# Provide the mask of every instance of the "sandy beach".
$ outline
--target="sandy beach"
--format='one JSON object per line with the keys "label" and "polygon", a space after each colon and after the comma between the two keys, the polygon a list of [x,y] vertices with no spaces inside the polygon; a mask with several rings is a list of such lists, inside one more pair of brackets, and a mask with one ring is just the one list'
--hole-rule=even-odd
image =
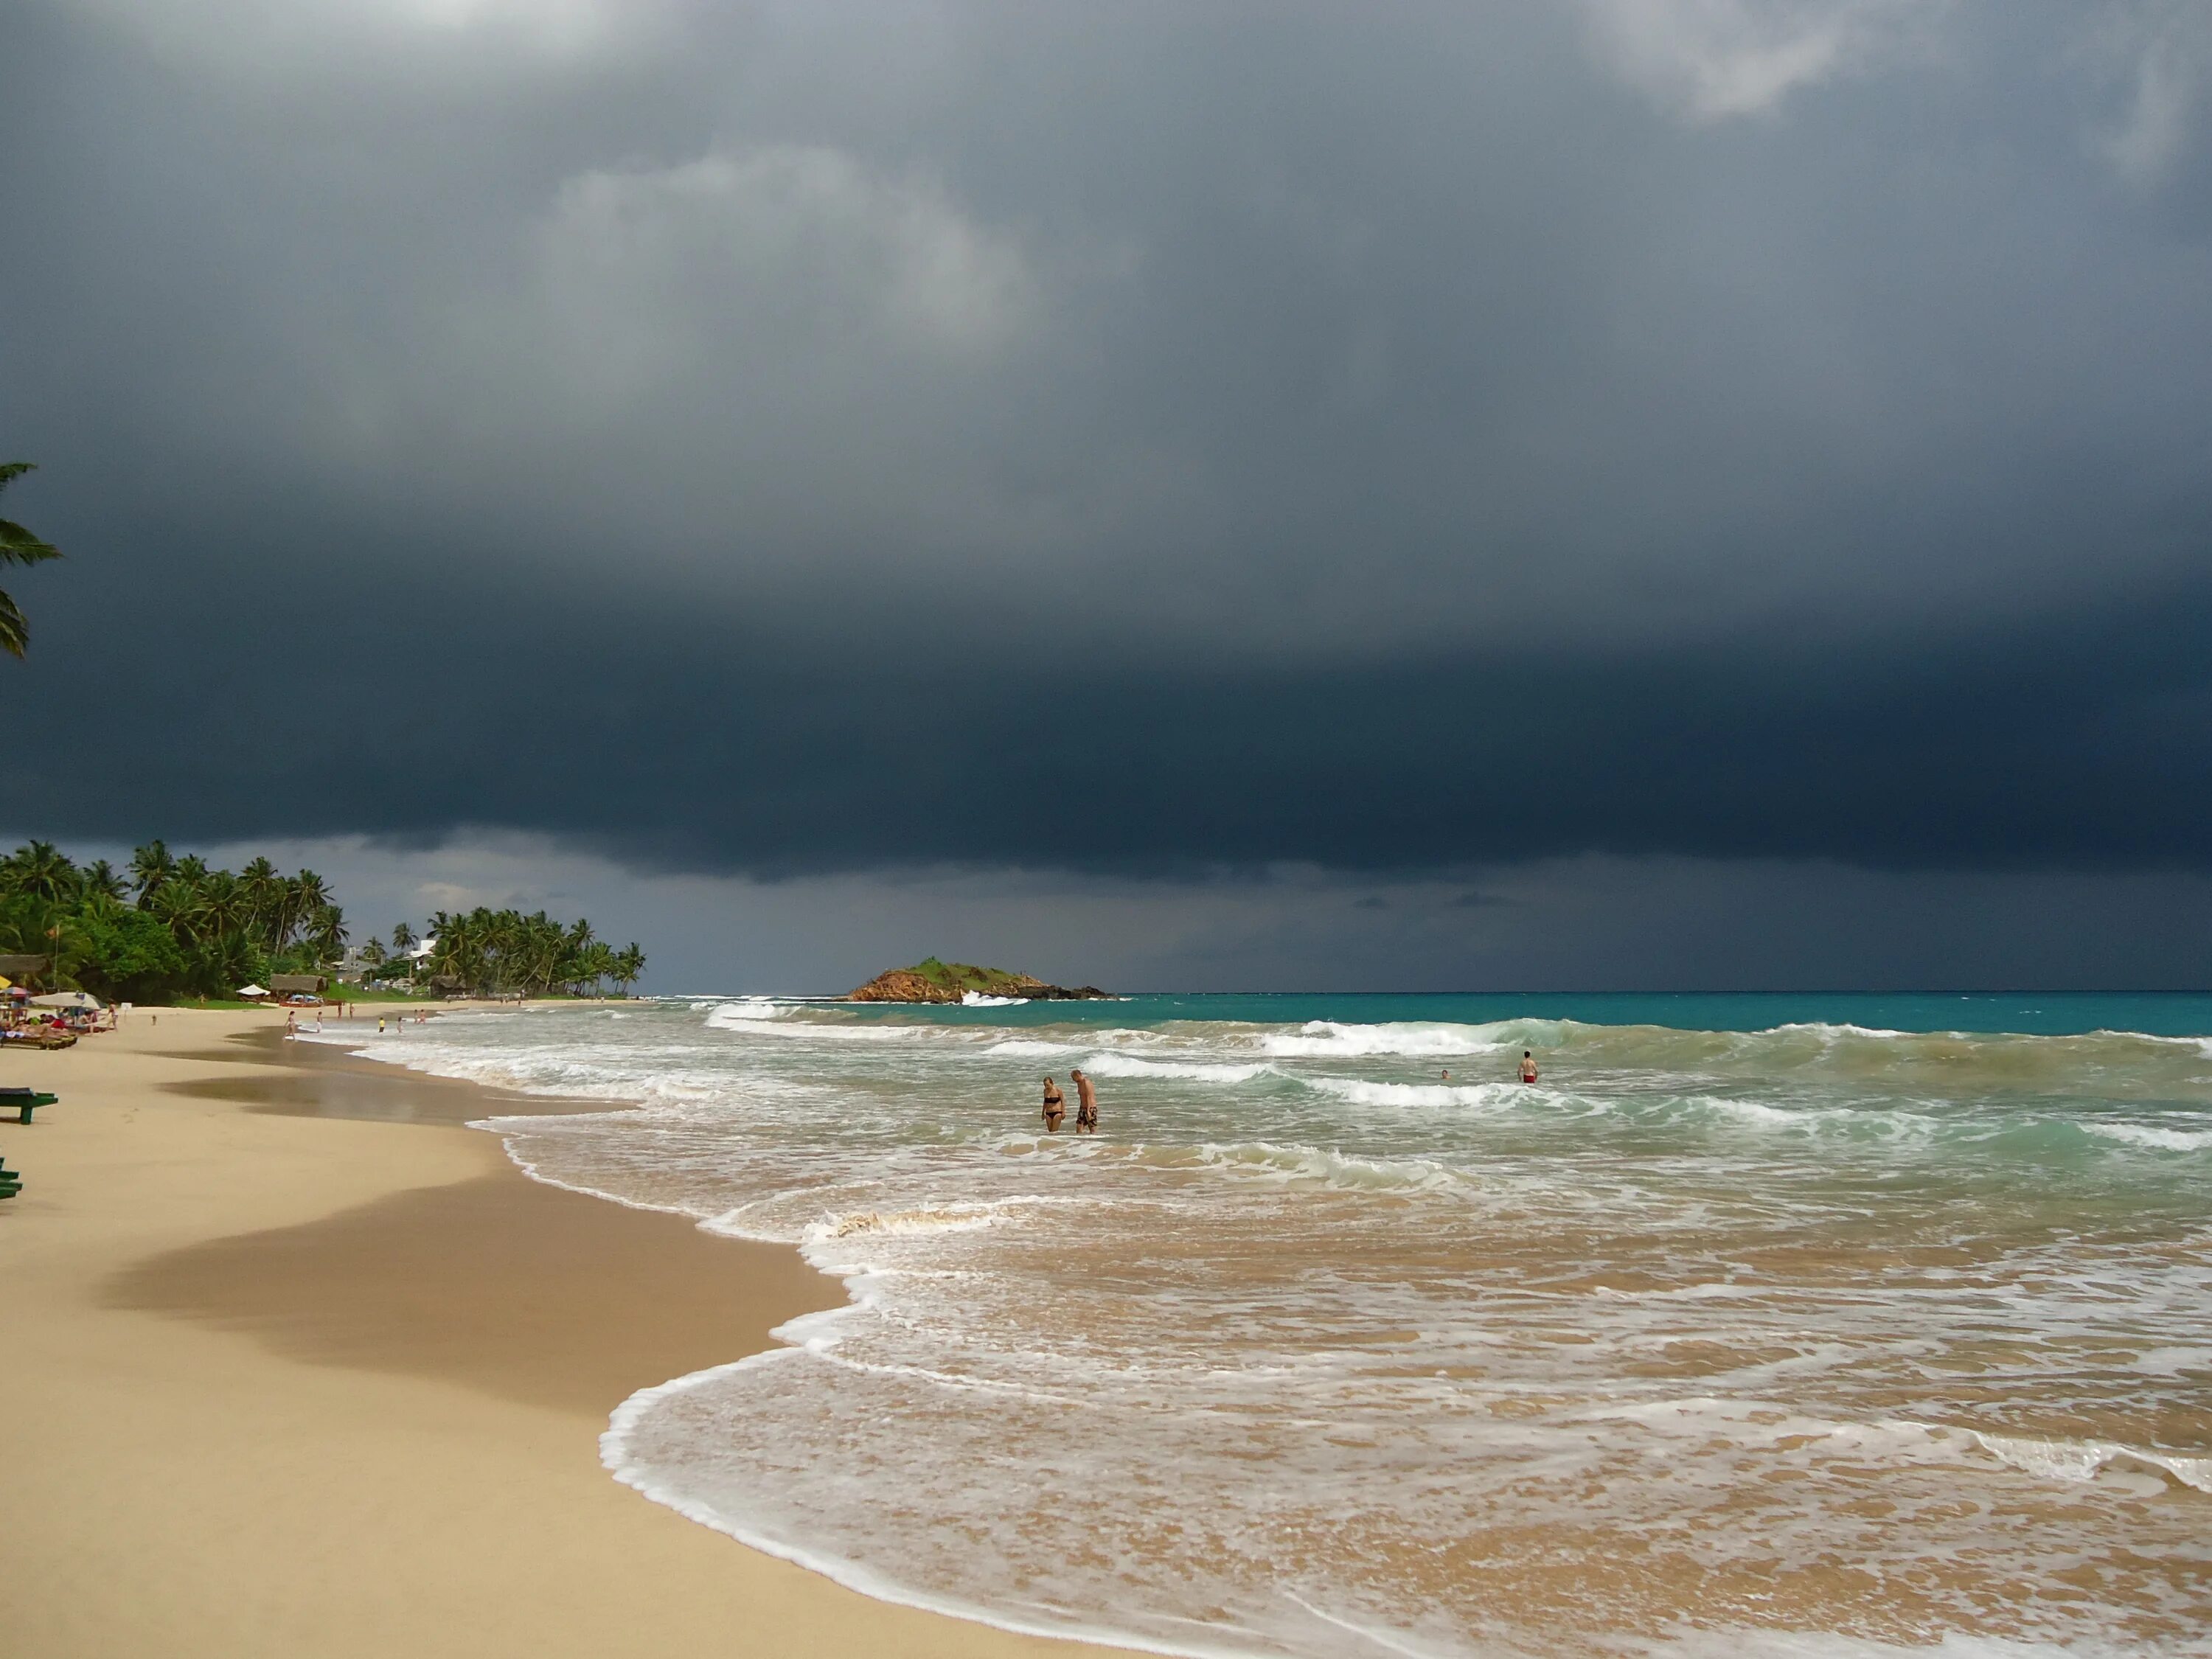
{"label": "sandy beach", "polygon": [[0,1121],[0,1155],[27,1183],[0,1212],[0,1315],[11,1419],[0,1509],[8,1557],[4,1649],[23,1659],[261,1655],[787,1653],[984,1656],[1085,1651],[873,1601],[684,1520],[618,1485],[600,1467],[596,1440],[610,1411],[634,1389],[762,1348],[771,1328],[839,1294],[788,1250],[710,1237],[680,1218],[631,1210],[529,1182],[489,1136],[459,1126],[500,1107],[489,1091],[288,1048],[275,1015],[162,1010],[63,1053],[7,1056],[5,1079],[61,1095],[30,1127]]}

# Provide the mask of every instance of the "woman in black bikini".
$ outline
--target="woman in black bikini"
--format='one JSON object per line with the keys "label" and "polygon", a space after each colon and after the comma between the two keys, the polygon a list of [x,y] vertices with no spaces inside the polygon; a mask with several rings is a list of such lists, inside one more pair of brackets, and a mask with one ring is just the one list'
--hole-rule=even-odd
{"label": "woman in black bikini", "polygon": [[1060,1130],[1065,1110],[1064,1096],[1052,1077],[1044,1078],[1042,1114],[1048,1133],[1057,1134]]}

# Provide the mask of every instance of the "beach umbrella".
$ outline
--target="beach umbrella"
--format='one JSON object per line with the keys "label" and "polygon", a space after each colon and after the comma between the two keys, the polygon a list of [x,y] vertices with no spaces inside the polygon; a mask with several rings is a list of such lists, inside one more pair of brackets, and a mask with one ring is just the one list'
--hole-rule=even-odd
{"label": "beach umbrella", "polygon": [[264,997],[270,994],[266,989],[256,984],[250,984],[237,990],[236,994],[242,999],[250,999]]}
{"label": "beach umbrella", "polygon": [[33,1006],[66,1009],[98,1010],[105,1006],[99,999],[81,990],[50,994],[30,999]]}

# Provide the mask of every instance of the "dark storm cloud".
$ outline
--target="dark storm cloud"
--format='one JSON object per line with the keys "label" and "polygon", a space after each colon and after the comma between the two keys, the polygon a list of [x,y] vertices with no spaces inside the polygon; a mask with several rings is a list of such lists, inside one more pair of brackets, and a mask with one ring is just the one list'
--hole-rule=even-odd
{"label": "dark storm cloud", "polygon": [[2210,167],[2193,118],[2212,38],[2189,7],[1834,3],[1406,8],[716,8],[552,0],[325,1],[273,29],[228,2],[44,3],[12,12],[0,92],[10,258],[0,269],[0,434],[46,469],[9,499],[72,560],[17,580],[36,645],[9,689],[33,720],[91,713],[100,743],[20,756],[0,778],[0,816],[70,835],[439,834],[459,823],[527,826],[657,864],[783,872],[947,858],[1151,872],[1296,860],[1372,870],[1600,853],[1824,858],[1901,866],[2204,865],[2212,720]]}

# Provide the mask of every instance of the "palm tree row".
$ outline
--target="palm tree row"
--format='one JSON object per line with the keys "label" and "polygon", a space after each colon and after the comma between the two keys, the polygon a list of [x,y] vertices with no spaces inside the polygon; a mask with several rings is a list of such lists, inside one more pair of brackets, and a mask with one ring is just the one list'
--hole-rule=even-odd
{"label": "palm tree row", "polygon": [[[198,854],[174,855],[157,839],[137,848],[122,872],[103,859],[80,866],[50,842],[33,841],[0,859],[0,953],[45,957],[54,985],[154,1002],[175,995],[228,996],[246,982],[283,972],[327,973],[348,958],[349,935],[343,912],[323,878],[307,868],[286,877],[263,856],[234,871],[211,867]],[[424,968],[411,958],[417,935],[406,921],[392,930],[389,957],[382,941],[371,939],[358,954],[374,978],[414,977],[420,967],[450,988],[490,994],[595,994],[611,981],[626,994],[642,973],[646,957],[635,943],[617,951],[596,938],[587,921],[567,925],[545,915],[479,908],[434,915],[426,933],[434,944]]]}
{"label": "palm tree row", "polygon": [[[593,994],[611,981],[625,994],[643,971],[646,956],[635,942],[617,951],[595,937],[587,920],[567,925],[539,911],[526,915],[510,908],[496,911],[481,906],[466,913],[436,912],[428,921],[423,937],[431,945],[426,965],[433,976],[477,994]],[[416,941],[412,929],[404,922],[392,932],[392,948],[400,953],[411,950]]]}
{"label": "palm tree row", "polygon": [[138,908],[160,917],[182,939],[202,939],[236,932],[273,957],[303,951],[317,966],[337,962],[344,955],[349,938],[342,909],[319,874],[304,867],[291,877],[283,876],[266,857],[257,857],[236,873],[222,869],[210,870],[197,854],[176,858],[158,838],[136,849],[130,863],[130,879]]}
{"label": "palm tree row", "polygon": [[125,872],[101,859],[80,867],[50,842],[33,841],[0,860],[0,952],[46,957],[44,977],[60,986],[152,1002],[180,994],[228,995],[244,982],[283,971],[322,972],[344,955],[348,936],[343,912],[320,877],[307,869],[283,878],[266,859],[257,859],[241,872],[210,868],[198,856],[173,857],[158,840],[137,849]]}

